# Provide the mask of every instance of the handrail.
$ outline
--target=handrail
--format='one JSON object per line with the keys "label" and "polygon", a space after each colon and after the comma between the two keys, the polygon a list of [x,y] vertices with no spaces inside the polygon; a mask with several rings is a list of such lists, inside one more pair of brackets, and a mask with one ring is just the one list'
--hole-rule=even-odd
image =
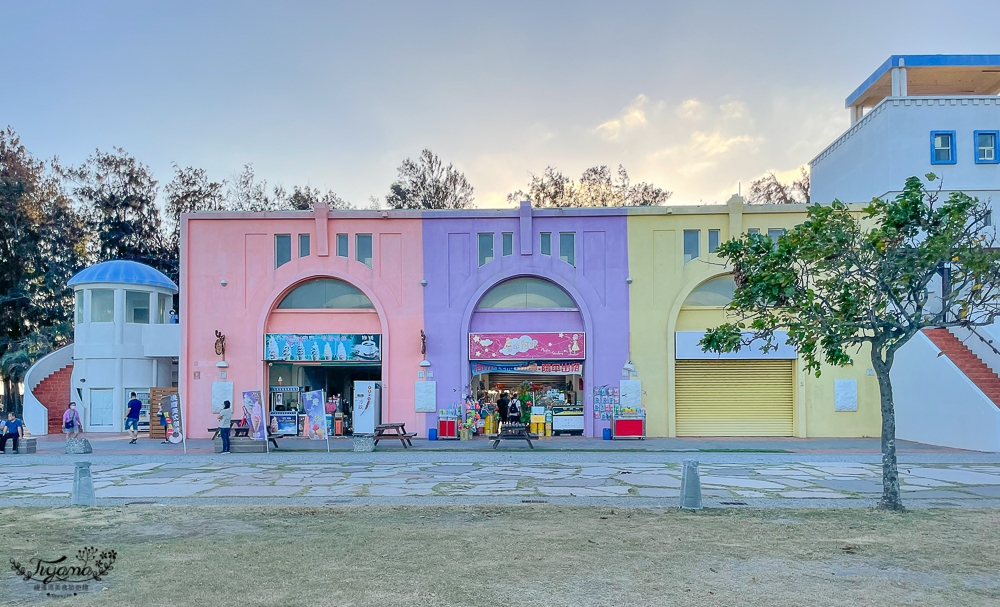
{"label": "handrail", "polygon": [[966,327],[970,332],[971,334],[975,336],[986,345],[998,356],[1000,356],[1000,350],[994,345],[994,341],[991,339],[988,340],[975,330],[975,328],[970,326],[971,327]]}

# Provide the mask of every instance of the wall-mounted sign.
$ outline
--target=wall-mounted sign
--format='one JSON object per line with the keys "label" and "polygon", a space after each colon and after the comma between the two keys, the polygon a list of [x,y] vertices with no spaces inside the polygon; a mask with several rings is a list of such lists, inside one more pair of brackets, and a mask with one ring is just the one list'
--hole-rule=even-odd
{"label": "wall-mounted sign", "polygon": [[582,359],[586,358],[584,332],[561,332],[559,333],[469,333],[469,360],[541,360]]}
{"label": "wall-mounted sign", "polygon": [[381,362],[381,334],[265,334],[265,361],[318,361],[341,362]]}
{"label": "wall-mounted sign", "polygon": [[506,373],[552,375],[567,375],[582,374],[582,362],[539,362],[517,363],[494,363],[471,361],[472,375],[477,375],[491,373]]}

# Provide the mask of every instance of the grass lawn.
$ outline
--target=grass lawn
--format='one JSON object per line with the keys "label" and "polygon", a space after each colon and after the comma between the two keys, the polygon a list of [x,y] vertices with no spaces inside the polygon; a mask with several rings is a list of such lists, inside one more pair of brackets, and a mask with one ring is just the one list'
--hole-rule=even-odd
{"label": "grass lawn", "polygon": [[[1000,606],[1000,510],[920,510],[899,515],[860,510],[715,510],[698,513],[600,507],[529,506],[325,507],[169,507],[138,505],[120,508],[62,509],[0,508],[1,556],[24,562],[36,555],[51,559],[87,546],[117,550],[118,558],[101,592],[58,601],[65,605],[222,606],[542,605],[853,606]],[[57,604],[9,571],[0,576],[0,604]]]}

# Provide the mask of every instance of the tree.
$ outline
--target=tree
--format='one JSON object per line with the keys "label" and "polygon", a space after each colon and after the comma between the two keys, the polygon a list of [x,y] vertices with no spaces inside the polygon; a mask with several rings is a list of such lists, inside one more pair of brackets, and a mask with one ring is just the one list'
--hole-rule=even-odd
{"label": "tree", "polygon": [[[901,510],[895,443],[895,417],[890,373],[897,351],[924,327],[987,326],[1000,316],[1000,256],[987,205],[962,193],[954,193],[943,203],[915,177],[911,177],[894,200],[874,199],[860,217],[841,202],[807,207],[807,220],[774,242],[757,234],[735,238],[722,245],[718,254],[732,266],[737,289],[728,311],[738,319],[707,332],[700,344],[707,352],[735,352],[759,339],[765,351],[778,347],[775,331],[786,330],[788,343],[796,347],[808,370],[819,374],[822,361],[836,366],[853,364],[852,354],[867,346],[881,393],[883,491],[879,509]],[[950,274],[950,286],[931,296],[928,289],[944,267]]]}
{"label": "tree", "polygon": [[348,210],[353,208],[351,204],[346,201],[336,194],[333,190],[329,190],[324,194],[317,188],[304,187],[294,186],[291,194],[286,197],[281,201],[281,205],[291,210],[310,210],[318,203],[324,203],[332,210]]}
{"label": "tree", "polygon": [[[174,163],[174,176],[164,189],[166,200],[165,209],[168,221],[167,249],[170,259],[179,260],[180,234],[181,224],[180,217],[182,213],[202,211],[216,211],[225,209],[225,199],[224,194],[225,182],[214,182],[210,181],[205,170],[193,167],[182,168]],[[171,278],[178,282],[176,276]]]}
{"label": "tree", "polygon": [[270,195],[267,189],[267,182],[263,180],[257,183],[252,164],[245,164],[242,171],[233,175],[232,179],[228,183],[225,199],[227,210],[247,212],[259,212],[277,210],[278,206],[276,200],[284,196],[284,191],[279,187],[274,188],[274,192]]}
{"label": "tree", "polygon": [[407,158],[397,169],[398,174],[397,179],[390,187],[390,191],[386,198],[389,207],[395,209],[462,209],[472,205],[474,189],[462,172],[454,168],[452,164],[444,165],[440,158],[429,150],[424,149],[416,162]]}
{"label": "tree", "polygon": [[47,169],[44,163],[33,158],[9,126],[5,131],[0,131],[0,376],[4,384],[4,410],[18,410],[20,406],[16,385],[22,381],[26,371],[37,359],[67,342],[72,332],[72,290],[66,287],[67,280],[86,263],[83,219],[73,208],[56,178]]}
{"label": "tree", "polygon": [[171,255],[164,233],[159,208],[156,203],[158,184],[150,169],[120,148],[113,148],[112,152],[97,151],[80,166],[67,168],[57,167],[58,172],[70,185],[71,191],[84,208],[88,219],[88,227],[93,236],[89,242],[89,252],[94,263],[117,259],[128,259],[149,265],[177,280],[177,259]]}
{"label": "tree", "polygon": [[536,207],[603,207],[658,206],[666,203],[672,193],[648,183],[643,182],[632,184],[624,167],[619,165],[616,180],[612,175],[611,170],[605,165],[585,169],[578,183],[574,182],[552,167],[547,167],[541,177],[533,175],[527,191],[519,190],[508,195],[507,201],[514,204],[526,199]]}
{"label": "tree", "polygon": [[752,182],[748,191],[747,204],[809,204],[811,200],[810,193],[811,183],[811,176],[803,166],[800,170],[800,178],[789,184],[781,183],[772,171],[763,177]]}

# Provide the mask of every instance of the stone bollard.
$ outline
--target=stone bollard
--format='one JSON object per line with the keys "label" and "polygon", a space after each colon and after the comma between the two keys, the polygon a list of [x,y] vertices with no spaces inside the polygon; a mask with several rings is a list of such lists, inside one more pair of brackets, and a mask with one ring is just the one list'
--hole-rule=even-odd
{"label": "stone bollard", "polygon": [[72,490],[71,505],[90,506],[96,506],[96,499],[90,467],[91,462],[76,462]]}
{"label": "stone bollard", "polygon": [[93,452],[92,446],[86,438],[68,438],[66,442],[65,453],[70,454],[88,454]]}
{"label": "stone bollard", "polygon": [[353,448],[353,452],[370,452],[374,451],[374,435],[368,434],[356,434],[352,436],[354,441]]}
{"label": "stone bollard", "polygon": [[680,509],[691,510],[698,510],[702,509],[702,498],[698,462],[694,460],[684,460],[680,496]]}

